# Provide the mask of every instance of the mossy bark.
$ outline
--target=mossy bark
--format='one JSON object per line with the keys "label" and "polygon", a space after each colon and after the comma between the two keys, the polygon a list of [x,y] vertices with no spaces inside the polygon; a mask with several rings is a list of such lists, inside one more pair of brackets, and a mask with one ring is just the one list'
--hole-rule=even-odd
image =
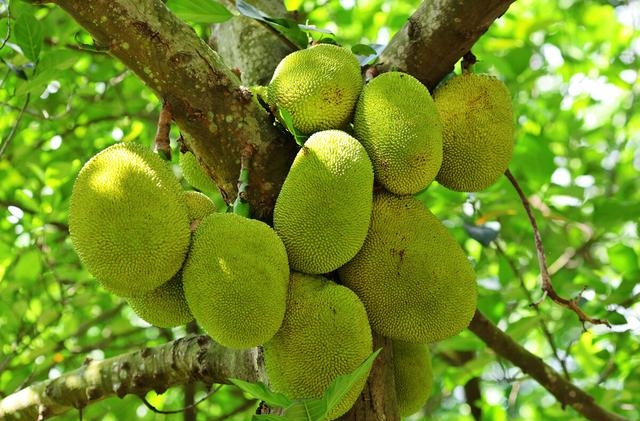
{"label": "mossy bark", "polygon": [[110,54],[119,59],[156,93],[169,108],[175,122],[186,136],[189,149],[193,151],[218,186],[225,201],[230,204],[237,195],[237,181],[242,151],[247,144],[251,144],[255,151],[251,161],[252,171],[252,183],[248,198],[254,217],[266,221],[270,220],[276,197],[296,151],[296,145],[272,125],[272,119],[216,52],[197,36],[193,29],[170,12],[161,0],[96,0],[89,2],[70,0],[55,0],[57,4],[67,12],[93,36],[97,44],[106,48]]}

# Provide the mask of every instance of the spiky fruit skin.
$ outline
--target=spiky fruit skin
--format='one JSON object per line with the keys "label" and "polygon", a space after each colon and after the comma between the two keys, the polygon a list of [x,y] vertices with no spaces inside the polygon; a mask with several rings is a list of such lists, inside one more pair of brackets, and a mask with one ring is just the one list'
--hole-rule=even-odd
{"label": "spiky fruit skin", "polygon": [[294,52],[285,57],[276,68],[267,89],[267,102],[278,114],[278,110],[285,109],[291,114],[293,125],[297,131],[307,134],[322,130],[344,128],[350,122],[355,104],[362,88],[362,79],[358,60],[350,50],[329,44],[321,44]]}
{"label": "spiky fruit skin", "polygon": [[214,203],[208,196],[200,192],[192,191],[184,191],[183,197],[187,206],[188,214],[192,230],[199,224],[202,219],[208,215],[217,211],[216,205]]}
{"label": "spiky fruit skin", "polygon": [[354,115],[354,132],[357,139],[362,142],[372,161],[376,178],[387,190],[397,194],[414,194],[424,189],[434,180],[442,161],[442,128],[434,102],[426,87],[411,75],[400,72],[388,72],[379,75],[370,81],[364,88],[359,98]]}
{"label": "spiky fruit skin", "polygon": [[443,161],[436,179],[439,183],[451,190],[473,192],[482,190],[495,183],[507,168],[513,153],[515,125],[510,94],[503,82],[489,75],[477,74],[463,74],[447,81],[434,92],[434,100],[443,124]]}
{"label": "spiky fruit skin", "polygon": [[373,169],[365,150],[358,141],[346,133],[338,130],[316,132],[306,142],[295,158],[277,199],[274,210],[274,228],[285,244],[292,270],[313,274],[327,273],[336,269],[355,256],[365,240],[370,219],[373,181]]}
{"label": "spiky fruit skin", "polygon": [[85,164],[78,175],[73,188],[69,213],[69,226],[73,245],[81,260],[88,270],[107,290],[124,297],[139,296],[156,289],[178,272],[186,255],[190,238],[189,224],[186,206],[182,198],[182,188],[168,165],[155,154],[141,145],[120,143],[111,146],[98,153]]}
{"label": "spiky fruit skin", "polygon": [[392,341],[395,390],[399,413],[402,417],[411,415],[419,411],[425,404],[430,394],[432,387],[433,377],[431,359],[429,348],[427,344],[416,344],[400,341]]}
{"label": "spiky fruit skin", "polygon": [[183,289],[181,272],[178,272],[174,277],[154,290],[141,296],[127,298],[127,301],[133,310],[140,318],[153,325],[164,328],[169,328],[184,325],[193,320],[193,316],[190,311]]}
{"label": "spiky fruit skin", "polygon": [[448,231],[422,203],[412,196],[397,196],[384,191],[374,196],[371,224],[367,238],[362,248],[356,256],[338,271],[344,285],[356,292],[367,309],[372,329],[381,334],[393,339],[416,343],[427,343],[441,340],[457,334],[469,324],[476,307],[477,293],[474,271],[462,249]]}
{"label": "spiky fruit skin", "polygon": [[193,153],[188,151],[180,155],[179,164],[184,178],[190,186],[206,194],[217,194],[219,190],[211,178],[207,174],[202,167]]}
{"label": "spiky fruit skin", "polygon": [[183,282],[186,299],[196,320],[215,341],[228,348],[250,348],[268,341],[278,330],[284,317],[289,273],[286,251],[281,241],[271,228],[261,221],[244,218],[234,214],[214,213],[205,217],[195,231],[189,255],[183,269]]}
{"label": "spiky fruit skin", "polygon": [[[332,381],[338,376],[352,373],[372,353],[372,337],[364,306],[352,291],[323,277],[292,272],[291,276],[285,317],[282,326],[276,335],[264,345],[265,366],[272,389],[293,398],[319,398]],[[330,415],[329,419],[334,419],[345,413],[354,403],[364,386],[367,376],[363,376],[347,394],[343,400]]]}

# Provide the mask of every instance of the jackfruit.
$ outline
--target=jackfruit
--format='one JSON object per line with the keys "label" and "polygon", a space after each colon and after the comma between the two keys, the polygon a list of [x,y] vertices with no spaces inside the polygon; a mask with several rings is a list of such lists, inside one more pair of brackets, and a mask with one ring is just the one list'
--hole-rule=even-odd
{"label": "jackfruit", "polygon": [[295,158],[277,199],[274,210],[274,228],[285,244],[292,270],[313,274],[327,273],[336,269],[355,256],[365,240],[370,220],[373,182],[373,169],[365,150],[359,142],[345,132],[333,130],[314,133],[306,142]]}
{"label": "jackfruit", "polygon": [[78,175],[73,187],[69,215],[69,226],[73,245],[81,260],[88,270],[107,290],[124,297],[138,296],[154,290],[178,272],[185,258],[190,240],[189,222],[186,205],[182,199],[181,186],[168,165],[155,154],[141,145],[120,143],[111,146],[98,153],[85,164]]}
{"label": "jackfruit", "polygon": [[362,88],[362,79],[358,60],[350,50],[330,44],[320,44],[315,46],[289,54],[279,63],[267,88],[266,97],[271,108],[276,110],[284,109],[290,113],[294,128],[302,134],[310,134],[317,131],[344,128],[350,122],[355,104]]}
{"label": "jackfruit", "polygon": [[414,194],[424,189],[434,180],[442,161],[442,126],[433,100],[426,87],[411,75],[400,72],[389,72],[378,75],[364,87],[357,103],[354,118],[354,135],[364,146],[372,161],[376,178],[388,191],[398,194]]}
{"label": "jackfruit", "polygon": [[356,293],[364,303],[373,330],[389,338],[415,343],[427,343],[441,340],[456,334],[468,326],[476,308],[477,292],[474,271],[464,252],[445,227],[422,203],[412,196],[398,196],[382,191],[374,196],[371,224],[365,243],[356,256],[339,270],[339,275],[345,285]]}
{"label": "jackfruit", "polygon": [[510,94],[503,82],[489,75],[465,73],[460,76],[451,78],[434,92],[434,100],[443,124],[443,161],[436,179],[440,184],[454,191],[474,192],[485,189],[497,181],[507,168],[513,153],[515,125]]}
{"label": "jackfruit", "polygon": [[197,226],[203,218],[212,213],[215,213],[217,210],[216,206],[212,200],[204,194],[196,191],[184,191],[183,197],[187,206],[188,214],[191,226],[191,230],[194,231]]}
{"label": "jackfruit", "polygon": [[189,307],[184,295],[182,280],[182,273],[178,271],[171,279],[154,290],[141,296],[127,298],[126,300],[136,314],[142,319],[150,324],[164,328],[174,327],[184,325],[193,320],[193,316],[190,311]]}
{"label": "jackfruit", "polygon": [[250,348],[268,341],[278,330],[284,317],[289,273],[286,251],[282,242],[271,228],[263,222],[228,213],[214,213],[205,217],[195,231],[191,248],[183,269],[183,282],[186,299],[196,320],[215,341],[228,348]]}
{"label": "jackfruit", "polygon": [[180,155],[179,164],[184,178],[190,186],[206,194],[218,194],[219,191],[216,185],[202,167],[193,153],[188,151]]}
{"label": "jackfruit", "polygon": [[432,387],[433,378],[430,352],[427,344],[415,344],[402,341],[392,341],[393,355],[394,377],[398,409],[401,416],[408,416],[417,412],[424,406],[430,394]]}
{"label": "jackfruit", "polygon": [[[269,379],[271,388],[292,398],[300,399],[321,397],[328,386],[337,376],[349,374],[359,367],[372,352],[372,337],[364,306],[352,291],[323,277],[292,272],[290,280],[286,314],[282,326],[275,336],[264,345],[265,368]],[[362,376],[330,415],[328,419],[335,419],[345,413],[353,405],[364,386],[367,376]]]}

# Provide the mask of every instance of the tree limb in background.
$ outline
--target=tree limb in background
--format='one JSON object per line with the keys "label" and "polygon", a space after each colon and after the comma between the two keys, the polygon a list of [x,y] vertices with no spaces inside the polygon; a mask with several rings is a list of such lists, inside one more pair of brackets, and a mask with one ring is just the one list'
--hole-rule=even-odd
{"label": "tree limb in background", "polygon": [[227,383],[229,378],[238,378],[249,382],[264,381],[264,373],[258,362],[261,358],[257,348],[245,350],[233,350],[223,347],[204,335],[191,335],[154,348],[148,348],[100,361],[90,361],[77,370],[64,374],[58,378],[34,384],[0,400],[0,419],[5,421],[22,420],[44,420],[75,408],[80,409],[94,402],[113,396],[123,397],[128,394],[143,396],[151,390],[162,393],[170,387],[197,381],[207,384],[220,383]]}
{"label": "tree limb in background", "polygon": [[503,332],[477,310],[468,328],[500,356],[506,359],[529,375],[552,394],[563,406],[570,406],[589,420],[596,421],[629,421],[625,418],[610,412],[598,405],[591,396],[564,378],[551,367],[546,364],[542,359],[531,353],[514,341],[510,336]]}
{"label": "tree limb in background", "polygon": [[[556,303],[575,312],[582,323],[588,322],[594,324],[603,324],[611,328],[610,323],[606,320],[593,318],[587,315],[578,305],[576,299],[569,300],[559,296],[552,285],[550,276],[547,267],[544,249],[538,227],[529,202],[512,173],[507,169],[505,174],[515,189],[519,196],[532,226],[542,282],[543,298],[547,296]],[[535,303],[532,305],[537,305],[540,303]]]}
{"label": "tree limb in background", "polygon": [[89,2],[70,0],[52,0],[88,31],[98,44],[107,46],[108,52],[126,65],[169,106],[174,120],[182,132],[186,133],[191,140],[188,146],[200,159],[209,174],[219,187],[224,199],[229,203],[237,196],[236,183],[240,167],[238,159],[245,144],[252,144],[256,150],[252,163],[252,188],[249,193],[249,202],[256,218],[269,221],[276,198],[296,151],[295,144],[284,137],[273,125],[267,113],[247,89],[241,86],[238,77],[223,63],[218,54],[199,38],[193,29],[170,12],[161,0],[97,0]]}
{"label": "tree limb in background", "polygon": [[475,43],[481,35],[485,33],[494,20],[503,15],[514,0],[460,1],[436,0],[423,2],[415,13],[410,17],[405,25],[393,38],[380,56],[381,70],[387,70],[395,68],[411,74],[432,90],[442,78],[453,70],[455,64]]}

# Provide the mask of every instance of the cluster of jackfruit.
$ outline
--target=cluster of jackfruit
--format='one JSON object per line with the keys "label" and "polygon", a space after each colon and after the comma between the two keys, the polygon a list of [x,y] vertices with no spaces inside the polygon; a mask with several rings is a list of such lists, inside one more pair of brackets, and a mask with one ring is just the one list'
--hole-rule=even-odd
{"label": "cluster of jackfruit", "polygon": [[[415,195],[435,181],[453,190],[470,191],[487,187],[504,172],[512,154],[513,125],[508,92],[495,78],[468,74],[451,79],[432,95],[420,82],[408,74],[396,71],[381,74],[364,83],[356,56],[342,47],[322,44],[286,56],[275,71],[264,98],[278,119],[307,136],[285,179],[274,208],[273,226],[231,213],[218,212],[207,195],[217,188],[192,153],[182,154],[180,163],[185,180],[204,193],[183,191],[169,165],[152,152],[135,144],[118,144],[105,149],[87,162],[78,175],[72,194],[69,222],[73,244],[83,263],[106,289],[125,298],[142,319],[161,327],[179,326],[195,319],[214,340],[232,349],[263,345],[266,369],[272,389],[295,399],[319,398],[335,377],[353,372],[372,352],[372,331],[392,339],[397,399],[401,415],[410,415],[424,405],[431,387],[431,365],[428,344],[456,335],[468,325],[475,310],[477,296],[474,269],[460,246],[446,228]],[[366,375],[357,380],[327,417],[335,420],[353,405],[366,382]]]}
{"label": "cluster of jackfruit", "polygon": [[[284,244],[268,224],[231,214],[218,213],[215,205],[209,197],[197,191],[183,191],[170,166],[157,155],[140,145],[128,143],[113,145],[100,152],[83,166],[74,184],[69,215],[69,224],[73,246],[90,273],[109,291],[126,299],[136,314],[149,323],[161,327],[171,327],[183,325],[195,319],[211,337],[223,345],[234,348],[246,348],[259,345],[274,336],[283,321],[289,280],[289,266]],[[198,187],[209,189],[204,172],[193,156],[183,155],[181,166],[191,180],[200,180]]]}
{"label": "cluster of jackfruit", "polygon": [[[296,134],[309,135],[297,154],[275,204],[273,227],[284,243],[293,275],[284,326],[265,347],[265,364],[274,389],[298,398],[316,398],[343,367],[337,363],[348,350],[357,350],[361,360],[370,343],[352,333],[353,329],[370,330],[393,340],[397,398],[402,416],[414,413],[424,405],[431,387],[431,366],[428,344],[456,335],[468,325],[476,308],[477,292],[474,270],[465,253],[447,229],[415,195],[436,180],[448,189],[473,192],[490,186],[506,169],[512,155],[514,127],[509,94],[502,82],[485,75],[466,74],[454,77],[436,90],[433,97],[426,87],[411,75],[397,71],[385,72],[364,83],[355,55],[348,50],[334,45],[320,44],[284,57],[266,90],[266,102],[276,117]],[[354,294],[366,311],[366,321],[354,316],[350,322],[333,320],[322,329],[317,328],[336,307],[330,300],[317,301],[303,294],[323,288],[329,289],[341,286]]]}

